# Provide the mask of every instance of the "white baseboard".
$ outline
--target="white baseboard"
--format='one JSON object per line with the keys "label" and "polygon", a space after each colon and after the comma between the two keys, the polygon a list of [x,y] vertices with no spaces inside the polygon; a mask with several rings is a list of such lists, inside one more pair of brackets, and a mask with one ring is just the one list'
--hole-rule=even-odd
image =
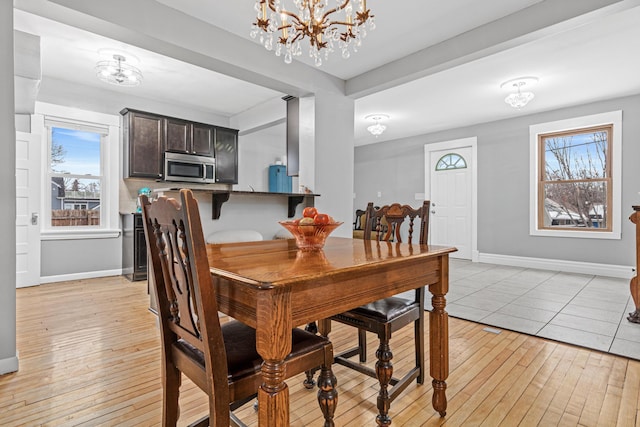
{"label": "white baseboard", "polygon": [[113,270],[94,271],[88,272],[76,273],[59,275],[51,276],[41,276],[40,280],[40,284],[73,280],[77,280],[95,278],[111,276],[122,275],[122,269],[115,269]]}
{"label": "white baseboard", "polygon": [[0,359],[0,376],[8,373],[17,372],[19,367],[19,362],[17,354],[16,356],[11,357],[3,359]]}
{"label": "white baseboard", "polygon": [[634,270],[632,266],[613,265],[550,259],[511,256],[496,254],[478,253],[478,262],[485,263],[538,269],[604,276],[629,279],[634,276]]}

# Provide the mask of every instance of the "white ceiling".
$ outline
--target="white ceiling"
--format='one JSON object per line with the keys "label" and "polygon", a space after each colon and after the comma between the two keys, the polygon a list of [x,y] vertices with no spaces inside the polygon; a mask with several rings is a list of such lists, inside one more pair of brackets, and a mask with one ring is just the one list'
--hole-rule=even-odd
{"label": "white ceiling", "polygon": [[[570,8],[565,0],[494,0],[487,2],[472,0],[369,0],[368,6],[376,17],[376,29],[368,35],[359,51],[345,61],[337,51],[320,69],[347,82],[347,86],[388,77],[400,84],[374,84],[355,94],[354,128],[356,145],[379,142],[591,102],[640,92],[640,0],[623,0],[610,7],[581,16],[571,10],[566,13],[568,19],[560,18]],[[226,116],[232,116],[271,99],[283,96],[282,92],[247,82],[25,12],[16,9],[14,28],[41,36],[43,77],[105,88],[95,77],[94,66],[103,48],[118,49],[136,56],[144,76],[144,84],[135,88],[107,87],[112,90]],[[254,19],[253,1],[156,0],[249,41],[250,22]],[[500,88],[500,83],[519,76],[537,76],[540,82],[533,88],[536,98],[519,112],[502,102],[508,92]],[[377,139],[367,134],[365,116],[373,113],[388,114],[387,131]],[[486,48],[472,54],[465,53],[465,47],[476,42]],[[558,18],[550,20],[543,12],[556,9]],[[407,55],[416,57],[412,65],[404,59]],[[570,7],[580,8],[578,1]],[[425,63],[422,68],[414,63]]]}

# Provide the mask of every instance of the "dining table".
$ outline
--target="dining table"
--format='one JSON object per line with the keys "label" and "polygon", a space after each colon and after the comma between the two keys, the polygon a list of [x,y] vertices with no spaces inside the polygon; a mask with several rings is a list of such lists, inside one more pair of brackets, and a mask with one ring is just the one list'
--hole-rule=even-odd
{"label": "dining table", "polygon": [[457,250],[453,247],[386,242],[336,237],[328,237],[323,249],[310,251],[298,250],[294,239],[286,239],[215,244],[207,244],[207,254],[214,286],[216,290],[219,311],[256,329],[256,348],[264,361],[262,367],[263,382],[258,392],[258,422],[260,427],[274,427],[289,426],[289,390],[285,381],[284,360],[291,350],[291,329],[319,321],[327,334],[330,329],[329,317],[373,301],[426,286],[431,294],[431,307],[429,311],[429,358],[433,389],[432,406],[442,417],[447,413],[446,382],[449,371],[448,328],[448,316],[445,310],[449,281],[449,254]]}

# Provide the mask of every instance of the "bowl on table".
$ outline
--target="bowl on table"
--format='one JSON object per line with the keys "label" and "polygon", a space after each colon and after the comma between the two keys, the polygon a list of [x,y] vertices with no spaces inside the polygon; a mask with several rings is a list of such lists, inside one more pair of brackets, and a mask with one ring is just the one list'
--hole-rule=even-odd
{"label": "bowl on table", "polygon": [[340,226],[344,222],[335,222],[327,224],[299,224],[297,220],[295,221],[280,221],[279,224],[289,231],[293,236],[295,238],[298,249],[305,251],[317,250],[322,249],[325,243],[326,239],[336,228]]}

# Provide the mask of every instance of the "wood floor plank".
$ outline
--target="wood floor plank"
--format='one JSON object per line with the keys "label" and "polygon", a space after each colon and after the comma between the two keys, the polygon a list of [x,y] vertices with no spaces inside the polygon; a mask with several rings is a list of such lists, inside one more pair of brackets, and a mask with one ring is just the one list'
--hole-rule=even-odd
{"label": "wood floor plank", "polygon": [[[159,426],[161,418],[160,343],[155,316],[148,312],[147,282],[130,282],[120,276],[49,284],[16,290],[17,343],[20,354],[20,371],[0,377],[0,425],[4,427],[32,426]],[[450,372],[447,391],[448,405],[446,418],[441,418],[431,407],[432,388],[429,377],[421,387],[413,383],[392,403],[390,414],[395,426],[485,425],[490,426],[552,426],[561,425],[600,426],[636,426],[640,415],[640,361],[625,358],[504,330],[499,335],[483,331],[484,326],[450,317]],[[357,427],[375,424],[378,381],[336,364],[334,371],[338,379],[339,400],[335,420],[338,426]],[[291,425],[295,427],[322,426],[315,390],[302,387],[303,375],[288,380],[291,408]],[[181,387],[181,427],[207,413],[207,397],[186,378]],[[395,333],[391,343],[397,374],[413,363],[413,328],[409,327]],[[334,323],[331,338],[336,349],[347,348],[356,342],[354,329]],[[235,412],[251,427],[257,426],[257,415],[249,403]],[[368,334],[368,366],[375,365],[376,336]]]}
{"label": "wood floor plank", "polygon": [[481,425],[489,427],[501,424],[508,415],[533,379],[538,373],[553,352],[555,346],[550,344],[542,346],[533,344],[525,355],[520,361],[523,365],[522,370],[518,370],[514,369],[504,380],[496,390],[484,402],[488,407],[489,413],[481,420]]}
{"label": "wood floor plank", "polygon": [[617,420],[617,425],[624,426],[628,426],[635,425],[635,421],[640,423],[640,366],[640,361],[630,361],[627,367],[627,371],[620,402],[620,408]]}
{"label": "wood floor plank", "polygon": [[545,359],[543,364],[532,379],[527,383],[524,391],[510,409],[502,422],[506,425],[518,425],[523,422],[526,425],[523,421],[532,408],[532,402],[536,402],[545,385],[566,353],[566,347],[550,343],[544,343],[544,345],[553,347],[553,352],[548,359]]}

